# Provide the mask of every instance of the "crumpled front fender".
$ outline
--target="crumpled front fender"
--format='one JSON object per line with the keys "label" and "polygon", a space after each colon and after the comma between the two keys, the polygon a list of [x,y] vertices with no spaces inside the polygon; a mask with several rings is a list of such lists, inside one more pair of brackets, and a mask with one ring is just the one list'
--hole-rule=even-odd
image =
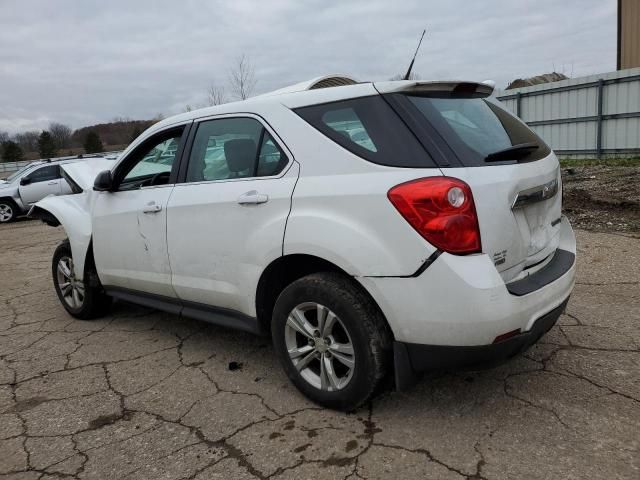
{"label": "crumpled front fender", "polygon": [[82,279],[84,275],[84,267],[88,249],[92,238],[92,224],[87,193],[73,195],[57,196],[49,196],[38,202],[33,206],[28,215],[29,218],[37,218],[52,226],[62,225],[68,237],[72,252],[75,274],[78,279]]}
{"label": "crumpled front fender", "polygon": [[19,189],[17,185],[9,184],[3,185],[0,189],[0,198],[11,198],[22,211],[24,211],[25,207],[23,203],[19,193]]}

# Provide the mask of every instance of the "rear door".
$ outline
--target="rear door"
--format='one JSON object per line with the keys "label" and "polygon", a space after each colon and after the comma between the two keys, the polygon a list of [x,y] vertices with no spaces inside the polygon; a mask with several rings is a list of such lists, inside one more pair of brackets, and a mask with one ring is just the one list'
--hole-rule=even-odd
{"label": "rear door", "polygon": [[168,251],[171,265],[173,286],[179,298],[185,301],[225,308],[255,316],[255,293],[258,280],[265,267],[274,259],[282,255],[282,245],[286,221],[291,207],[291,198],[299,170],[290,153],[269,127],[259,117],[244,115],[204,120],[197,124],[187,162],[184,162],[183,182],[176,185],[169,201],[167,212]]}
{"label": "rear door", "polygon": [[561,181],[558,161],[548,146],[525,124],[502,108],[498,102],[474,91],[473,84],[459,84],[464,87],[457,90],[455,86],[448,91],[393,94],[386,97],[406,120],[418,137],[429,146],[445,175],[461,179],[471,186],[478,215],[483,252],[491,256],[496,267],[506,281],[513,279],[525,268],[545,260],[558,247],[561,211]]}

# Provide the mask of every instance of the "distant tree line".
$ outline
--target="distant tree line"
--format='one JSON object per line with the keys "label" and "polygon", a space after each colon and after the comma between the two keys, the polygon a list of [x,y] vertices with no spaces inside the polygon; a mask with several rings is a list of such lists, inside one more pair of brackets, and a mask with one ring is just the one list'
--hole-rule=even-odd
{"label": "distant tree line", "polygon": [[20,161],[28,158],[50,158],[58,156],[73,155],[80,153],[97,153],[105,151],[105,145],[114,148],[123,148],[136,138],[147,128],[158,120],[158,118],[151,120],[133,120],[122,118],[116,118],[113,122],[84,127],[74,131],[67,125],[53,121],[46,130],[21,132],[13,135],[0,130],[0,160],[7,162]]}

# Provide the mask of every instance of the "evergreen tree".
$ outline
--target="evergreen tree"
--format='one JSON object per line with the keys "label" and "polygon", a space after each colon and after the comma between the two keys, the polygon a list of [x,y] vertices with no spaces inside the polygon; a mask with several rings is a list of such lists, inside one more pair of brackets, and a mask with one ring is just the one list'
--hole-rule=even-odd
{"label": "evergreen tree", "polygon": [[19,145],[15,142],[8,140],[1,143],[2,160],[6,162],[14,162],[23,160],[23,152]]}
{"label": "evergreen tree", "polygon": [[99,153],[104,151],[103,145],[98,133],[94,131],[90,131],[87,135],[84,142],[84,149],[87,154],[94,153]]}
{"label": "evergreen tree", "polygon": [[55,157],[57,152],[57,149],[55,141],[49,131],[42,131],[39,137],[38,142],[38,148],[41,159]]}

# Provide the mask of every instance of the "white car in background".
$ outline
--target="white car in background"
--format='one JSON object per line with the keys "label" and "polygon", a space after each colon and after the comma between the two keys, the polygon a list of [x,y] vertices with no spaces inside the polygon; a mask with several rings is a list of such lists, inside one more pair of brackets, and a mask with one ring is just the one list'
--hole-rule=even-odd
{"label": "white car in background", "polygon": [[76,318],[87,319],[104,315],[112,297],[255,333],[271,335],[277,356],[291,381],[312,400],[326,407],[351,410],[369,399],[385,376],[393,373],[400,389],[412,383],[417,372],[503,361],[532,345],[554,324],[565,307],[574,284],[576,243],[571,227],[561,212],[561,179],[557,157],[535,133],[491,98],[492,88],[482,83],[402,81],[358,84],[343,77],[314,81],[237,103],[221,105],[168,118],[146,130],[112,166],[97,174],[98,165],[67,164],[62,167],[75,182],[74,194],[48,198],[36,204],[31,215],[64,228],[69,238],[53,254],[52,269],[55,289],[65,309]]}
{"label": "white car in background", "polygon": [[46,161],[33,162],[12,174],[4,180],[0,180],[0,223],[9,223],[19,216],[26,214],[33,204],[49,195],[62,195],[71,193],[71,188],[62,176],[60,165],[78,161],[78,159],[52,162]]}

